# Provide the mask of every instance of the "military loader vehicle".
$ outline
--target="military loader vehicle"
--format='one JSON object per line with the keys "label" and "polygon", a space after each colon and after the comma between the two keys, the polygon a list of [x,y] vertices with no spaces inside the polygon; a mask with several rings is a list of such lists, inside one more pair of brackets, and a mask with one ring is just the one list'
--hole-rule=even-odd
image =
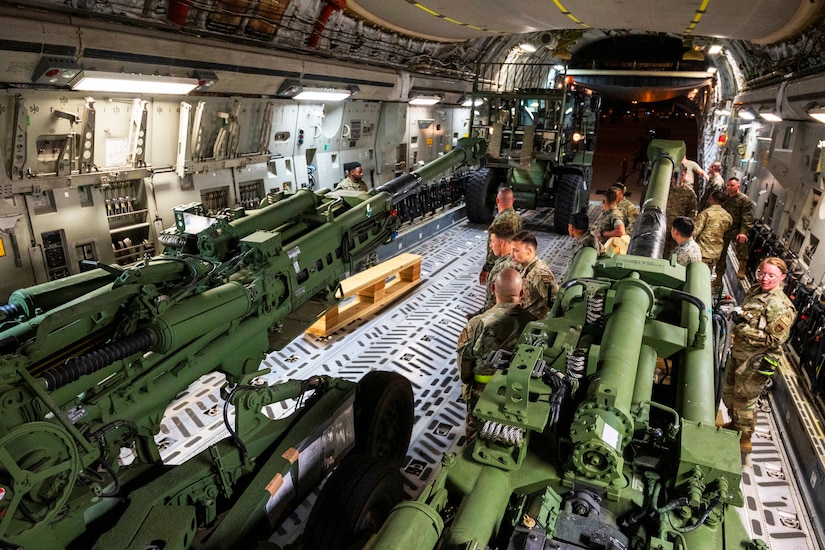
{"label": "military loader vehicle", "polygon": [[[270,385],[255,383],[264,354],[284,347],[340,299],[340,282],[361,259],[392,239],[400,223],[399,206],[427,180],[456,166],[476,163],[484,153],[484,141],[466,138],[447,155],[368,192],[302,190],[256,211],[234,211],[231,217],[208,215],[200,203],[175,209],[175,226],[162,234],[164,253],[129,266],[97,265],[91,271],[14,292],[0,310],[0,548],[134,550],[166,550],[252,548],[271,533],[271,523],[283,517],[336,464],[353,449],[392,470],[407,450],[413,419],[411,384],[397,373],[370,372],[358,383],[322,376]],[[168,404],[202,375],[214,372],[225,374],[223,421],[230,436],[178,466],[164,466],[155,437]],[[294,401],[293,413],[274,421],[261,413],[266,405]]]}
{"label": "military loader vehicle", "polygon": [[[481,64],[474,84],[471,122],[472,134],[490,140],[485,166],[467,174],[466,199],[467,218],[474,223],[490,223],[493,217],[497,189],[505,185],[513,189],[517,208],[533,209],[550,206],[555,208],[554,231],[566,234],[570,215],[588,206],[592,164],[600,104],[600,97],[566,80],[563,72],[551,65],[498,64]],[[549,81],[546,89],[525,88],[521,84],[534,78]]]}
{"label": "military loader vehicle", "polygon": [[[740,549],[764,547],[764,542],[750,540],[735,508],[743,505],[738,434],[715,426],[716,409],[715,386],[722,374],[720,338],[715,337],[709,269],[700,262],[681,267],[673,258],[662,258],[666,225],[665,210],[671,177],[686,150],[683,142],[654,140],[648,150],[652,166],[651,181],[626,255],[598,256],[596,250],[587,247],[577,254],[548,316],[527,325],[513,351],[498,350],[487,359],[495,370],[473,412],[484,424],[475,440],[442,458],[441,468],[417,499],[397,505],[381,528],[364,546],[370,550],[481,549],[500,550],[607,549]],[[322,491],[319,501],[337,498]]]}

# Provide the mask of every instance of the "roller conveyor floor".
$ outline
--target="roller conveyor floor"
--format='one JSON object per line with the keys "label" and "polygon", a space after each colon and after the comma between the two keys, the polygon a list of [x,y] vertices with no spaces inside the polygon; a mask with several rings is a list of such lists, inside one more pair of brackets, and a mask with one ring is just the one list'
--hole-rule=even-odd
{"label": "roller conveyor floor", "polygon": [[[411,445],[404,468],[407,494],[415,497],[431,477],[443,453],[463,444],[464,404],[459,402],[460,390],[455,362],[455,341],[466,322],[465,313],[476,310],[483,303],[484,289],[477,282],[486,247],[486,227],[470,224],[465,219],[444,229],[441,221],[437,233],[427,236],[430,230],[406,230],[426,239],[406,246],[403,251],[422,255],[421,285],[383,312],[357,320],[326,339],[303,335],[281,351],[269,355],[262,365],[272,371],[261,378],[270,383],[324,373],[356,381],[372,369],[397,371],[413,383],[416,416]],[[754,441],[754,453],[746,459],[742,487],[746,497],[745,524],[754,536],[762,537],[772,549],[820,549],[815,533],[822,528],[811,520],[796,483],[794,465],[780,439],[776,421],[771,414],[763,414]],[[224,381],[222,375],[210,375],[197,382],[168,409],[158,437],[166,463],[181,463],[208,445],[227,436],[222,420],[223,401],[217,392]],[[522,212],[526,228],[536,231],[539,242],[539,253],[560,280],[570,262],[572,238],[549,232],[552,210]],[[296,539],[302,531],[316,492],[305,501],[273,534],[272,540],[283,547]],[[289,412],[291,403],[268,408],[267,413],[274,419]],[[771,400],[765,402],[765,409],[771,409]]]}

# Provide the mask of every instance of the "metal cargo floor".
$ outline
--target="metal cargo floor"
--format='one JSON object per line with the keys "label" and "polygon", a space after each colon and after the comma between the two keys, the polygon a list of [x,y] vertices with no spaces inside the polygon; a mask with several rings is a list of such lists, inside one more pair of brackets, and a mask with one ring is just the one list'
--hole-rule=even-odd
{"label": "metal cargo floor", "polygon": [[[303,335],[280,352],[271,353],[263,362],[272,372],[262,378],[270,383],[324,373],[356,381],[373,368],[400,372],[412,382],[415,398],[416,421],[404,471],[409,495],[416,496],[432,474],[444,452],[463,443],[464,403],[459,403],[460,389],[455,362],[455,342],[466,322],[465,313],[477,310],[483,302],[484,288],[476,282],[486,250],[486,227],[470,224],[464,220],[434,235],[425,230],[426,240],[406,247],[404,251],[422,255],[421,283],[416,290],[382,312],[353,322],[326,339]],[[793,471],[776,434],[776,423],[764,413],[754,440],[754,453],[748,458],[743,478],[745,524],[754,536],[763,537],[772,549],[802,550],[819,548],[793,480]],[[222,421],[223,401],[217,393],[224,377],[211,374],[200,381],[168,409],[159,439],[166,462],[180,462],[227,434]],[[560,281],[570,260],[572,239],[549,231],[552,209],[524,213],[525,227],[536,231],[540,254]],[[283,546],[294,540],[301,532],[315,495],[306,500],[274,533],[272,540]],[[266,409],[273,418],[288,413],[292,403]]]}

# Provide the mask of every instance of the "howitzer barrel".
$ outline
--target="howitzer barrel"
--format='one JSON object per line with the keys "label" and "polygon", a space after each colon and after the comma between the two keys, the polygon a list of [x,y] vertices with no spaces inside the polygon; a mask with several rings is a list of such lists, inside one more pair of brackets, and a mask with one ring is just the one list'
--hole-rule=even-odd
{"label": "howitzer barrel", "polygon": [[657,258],[662,258],[667,230],[666,210],[672,175],[678,170],[681,160],[685,155],[686,147],[684,142],[675,140],[653,140],[648,148],[648,157],[651,163],[651,174],[645,198],[642,204],[642,211],[635,222],[632,236],[627,253],[633,255]]}
{"label": "howitzer barrel", "polygon": [[101,269],[96,269],[53,281],[14,291],[9,297],[8,304],[28,318],[32,317],[38,313],[48,311],[52,309],[110,283],[115,280],[116,275]]}
{"label": "howitzer barrel", "polygon": [[313,192],[305,189],[301,189],[291,196],[259,210],[249,212],[247,216],[229,223],[241,236],[246,236],[258,230],[272,229],[290,221],[295,218],[297,214],[305,211],[314,213],[315,209],[320,202],[319,197]]}
{"label": "howitzer barrel", "polygon": [[314,213],[321,200],[320,196],[309,190],[301,189],[291,196],[259,210],[250,212],[247,216],[233,221],[229,223],[230,230],[207,231],[201,234],[198,239],[198,247],[202,252],[214,257],[223,257],[233,246],[240,239],[260,230],[270,230],[278,227],[294,219],[302,213]]}
{"label": "howitzer barrel", "polygon": [[478,138],[462,138],[451,151],[415,170],[409,174],[404,174],[376,188],[376,193],[385,192],[391,195],[393,204],[397,204],[408,196],[419,186],[422,181],[427,181],[452,168],[465,164],[475,164],[484,156],[486,149],[486,142]]}

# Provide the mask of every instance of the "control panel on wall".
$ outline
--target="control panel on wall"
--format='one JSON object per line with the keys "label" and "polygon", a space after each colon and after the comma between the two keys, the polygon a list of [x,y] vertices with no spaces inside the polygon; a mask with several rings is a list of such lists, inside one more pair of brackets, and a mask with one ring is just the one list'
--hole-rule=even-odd
{"label": "control panel on wall", "polygon": [[342,129],[341,149],[374,148],[381,106],[377,103],[359,102],[349,102],[345,106]]}
{"label": "control panel on wall", "polygon": [[41,233],[41,237],[48,278],[52,281],[66,277],[71,274],[69,269],[68,260],[68,252],[66,248],[66,242],[64,230],[55,230]]}
{"label": "control panel on wall", "polygon": [[[145,191],[142,179],[136,179],[109,183],[102,187],[107,217],[115,260],[118,264],[123,265],[138,261],[145,253],[154,254],[154,246],[151,241],[150,234],[150,224],[148,220],[148,211],[145,205]],[[77,257],[82,258],[81,251],[80,249]]]}

